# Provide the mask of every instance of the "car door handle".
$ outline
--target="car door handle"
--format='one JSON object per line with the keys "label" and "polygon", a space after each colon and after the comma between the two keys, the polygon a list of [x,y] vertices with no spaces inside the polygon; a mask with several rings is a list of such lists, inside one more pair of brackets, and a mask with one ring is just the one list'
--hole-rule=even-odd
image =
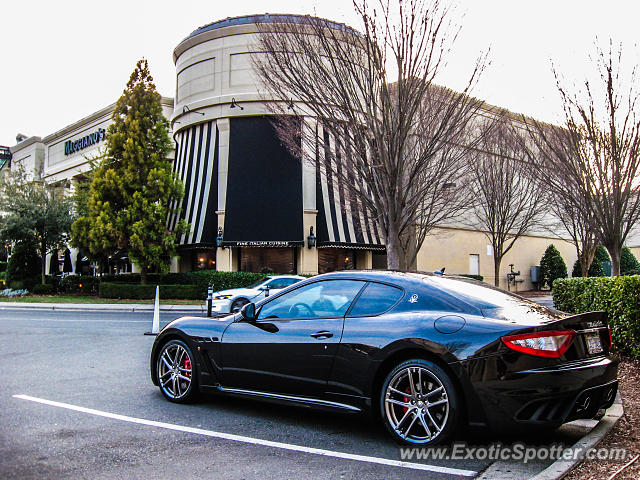
{"label": "car door handle", "polygon": [[315,333],[312,333],[310,336],[317,339],[325,339],[333,337],[333,333],[332,333],[328,331],[319,331]]}

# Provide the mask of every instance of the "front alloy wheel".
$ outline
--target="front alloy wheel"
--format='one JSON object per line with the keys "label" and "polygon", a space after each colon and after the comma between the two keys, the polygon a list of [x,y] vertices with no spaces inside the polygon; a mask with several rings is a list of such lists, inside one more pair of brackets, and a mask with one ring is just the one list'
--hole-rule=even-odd
{"label": "front alloy wheel", "polygon": [[408,444],[429,445],[443,442],[450,437],[455,427],[457,414],[457,400],[454,387],[448,376],[437,364],[421,359],[417,359],[404,362],[391,371],[387,376],[381,391],[380,407],[385,426],[399,442]]}
{"label": "front alloy wheel", "polygon": [[185,343],[179,340],[171,340],[164,345],[157,358],[157,371],[158,383],[161,391],[168,400],[178,403],[184,403],[194,399],[197,392],[196,379],[194,373],[193,357],[189,348]]}

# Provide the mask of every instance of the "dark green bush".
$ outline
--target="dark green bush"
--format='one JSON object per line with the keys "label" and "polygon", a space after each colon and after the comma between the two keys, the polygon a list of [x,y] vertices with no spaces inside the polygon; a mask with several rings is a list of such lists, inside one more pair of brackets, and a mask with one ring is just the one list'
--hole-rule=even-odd
{"label": "dark green bush", "polygon": [[596,248],[595,254],[594,256],[594,260],[597,260],[602,263],[603,262],[611,262],[611,258],[607,250],[603,245],[599,244]]}
{"label": "dark green bush", "polygon": [[552,243],[546,250],[540,262],[540,285],[544,286],[545,284],[551,287],[556,279],[568,277],[566,265],[560,253]]}
{"label": "dark green bush", "polygon": [[0,261],[0,272],[5,272],[7,268],[8,262],[2,261]]}
{"label": "dark green bush", "polygon": [[100,277],[97,277],[89,275],[69,275],[61,278],[59,289],[60,293],[71,294],[98,295],[98,288],[100,281]]}
{"label": "dark green bush", "polygon": [[[139,299],[155,299],[156,285],[139,285],[119,283],[101,282],[99,288],[99,297],[106,298]],[[161,299],[204,299],[205,295],[197,285],[159,285],[159,294]]]}
{"label": "dark green bush", "polygon": [[597,310],[604,310],[607,314],[609,323],[611,327],[614,347],[616,351],[640,359],[640,276],[559,279],[553,285],[553,297],[556,308],[569,313],[581,313]]}
{"label": "dark green bush", "polygon": [[[168,273],[164,274],[150,273],[147,276],[147,284],[151,284],[155,285],[162,284],[189,284],[190,282],[186,273]],[[117,283],[140,284],[141,280],[141,277],[139,273],[127,273],[115,275],[109,274],[100,276],[102,282]]]}
{"label": "dark green bush", "polygon": [[201,271],[195,271],[186,273],[190,281],[189,283],[199,286],[204,298],[206,294],[208,284],[212,282],[214,291],[226,290],[227,289],[247,287],[266,276],[261,273],[239,272],[226,272],[211,270],[203,270]]}
{"label": "dark green bush", "polygon": [[21,242],[14,245],[10,259],[7,267],[6,276],[6,282],[12,289],[11,285],[21,285],[18,289],[25,288],[31,290],[33,286],[41,281],[41,261],[34,246]]}
{"label": "dark green bush", "polygon": [[[600,277],[605,276],[605,272],[602,266],[601,262],[594,257],[588,272],[588,277]],[[582,276],[581,268],[579,260],[575,261],[572,271],[572,277],[574,278]]]}
{"label": "dark green bush", "polygon": [[50,295],[56,292],[53,285],[48,283],[46,284],[35,284],[31,290],[31,294],[32,293],[36,295]]}
{"label": "dark green bush", "polygon": [[483,281],[483,277],[482,275],[466,274],[459,274],[458,276],[469,278],[481,281]]}
{"label": "dark green bush", "polygon": [[620,275],[632,275],[637,274],[640,270],[640,264],[629,248],[627,246],[623,246],[621,253]]}

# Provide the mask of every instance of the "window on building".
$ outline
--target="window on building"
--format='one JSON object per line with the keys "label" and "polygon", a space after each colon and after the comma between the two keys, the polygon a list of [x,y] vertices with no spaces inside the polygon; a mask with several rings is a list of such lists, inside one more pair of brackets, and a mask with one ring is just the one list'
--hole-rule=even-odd
{"label": "window on building", "polygon": [[469,257],[469,274],[475,275],[479,275],[480,270],[479,265],[479,254],[470,254]]}

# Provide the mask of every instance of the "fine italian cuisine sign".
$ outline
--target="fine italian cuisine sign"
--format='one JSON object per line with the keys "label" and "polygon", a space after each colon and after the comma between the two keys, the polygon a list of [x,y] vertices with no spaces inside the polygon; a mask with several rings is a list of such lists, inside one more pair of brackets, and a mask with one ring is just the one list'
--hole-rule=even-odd
{"label": "fine italian cuisine sign", "polygon": [[65,142],[65,155],[69,155],[102,141],[105,139],[106,132],[104,128],[99,128],[95,131],[85,136],[75,140],[70,140]]}

